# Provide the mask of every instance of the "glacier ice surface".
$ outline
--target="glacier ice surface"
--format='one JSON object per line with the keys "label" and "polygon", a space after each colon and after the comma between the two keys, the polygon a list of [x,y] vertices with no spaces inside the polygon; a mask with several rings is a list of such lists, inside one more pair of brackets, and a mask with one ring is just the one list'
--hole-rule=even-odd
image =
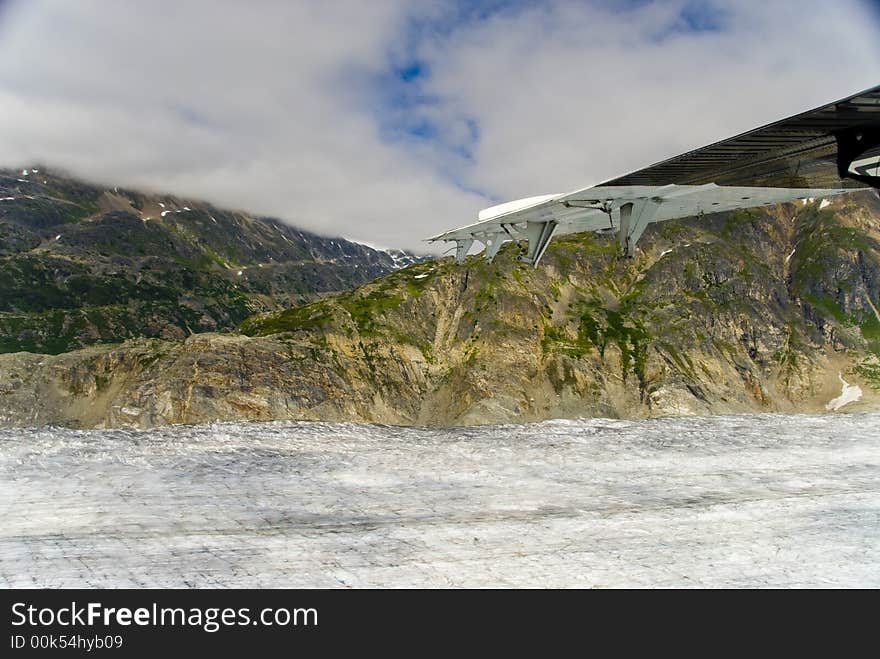
{"label": "glacier ice surface", "polygon": [[8,587],[370,587],[542,586],[553,587],[880,587],[880,414],[696,417],[632,421],[601,419],[445,429],[317,422],[221,423],[142,430],[0,429],[0,585]]}

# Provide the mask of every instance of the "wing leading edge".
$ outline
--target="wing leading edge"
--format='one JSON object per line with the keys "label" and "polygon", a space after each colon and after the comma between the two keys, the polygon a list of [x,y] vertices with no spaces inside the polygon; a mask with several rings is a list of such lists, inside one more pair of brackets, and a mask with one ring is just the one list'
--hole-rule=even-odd
{"label": "wing leading edge", "polygon": [[504,241],[526,239],[529,245],[522,260],[537,265],[553,235],[591,230],[616,233],[624,251],[632,257],[638,239],[649,223],[691,216],[780,203],[809,197],[826,197],[868,187],[880,188],[880,85],[847,98],[686,153],[601,184],[568,193],[545,195],[509,202],[481,211],[476,223],[436,235],[428,240],[455,242],[457,260],[461,263],[475,241],[485,245],[485,258],[491,261]]}

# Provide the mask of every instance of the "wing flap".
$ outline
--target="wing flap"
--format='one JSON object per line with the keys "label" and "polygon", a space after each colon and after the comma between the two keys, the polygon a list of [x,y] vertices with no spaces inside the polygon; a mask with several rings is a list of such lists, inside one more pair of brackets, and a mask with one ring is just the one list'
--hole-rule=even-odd
{"label": "wing flap", "polygon": [[631,185],[696,185],[708,183],[723,185],[758,187],[833,188],[853,189],[866,187],[866,182],[841,177],[838,159],[839,144],[842,136],[865,129],[880,126],[880,85],[855,95],[660,162],[632,173],[601,183],[608,186]]}

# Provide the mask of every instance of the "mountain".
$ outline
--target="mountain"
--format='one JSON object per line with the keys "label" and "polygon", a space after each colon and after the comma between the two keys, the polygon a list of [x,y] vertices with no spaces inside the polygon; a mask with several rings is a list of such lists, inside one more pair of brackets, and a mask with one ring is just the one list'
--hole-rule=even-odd
{"label": "mountain", "polygon": [[530,421],[555,417],[597,416],[635,418],[667,415],[877,409],[880,405],[880,203],[873,194],[858,194],[652,225],[641,239],[636,259],[622,259],[613,237],[581,233],[555,238],[537,270],[518,261],[521,245],[507,244],[491,265],[474,255],[459,267],[450,258],[414,264],[348,291],[284,310],[259,313],[242,322],[239,333],[198,333],[178,341],[136,339],[117,346],[96,346],[56,356],[21,353],[0,356],[0,423],[7,425],[142,426],[230,419],[313,419],[437,425]]}
{"label": "mountain", "polygon": [[0,352],[30,351],[56,354],[95,343],[115,343],[134,336],[178,340],[196,332],[231,330],[253,313],[303,304],[319,296],[348,289],[424,258],[398,250],[386,252],[338,238],[326,238],[288,226],[280,221],[219,209],[205,203],[120,189],[104,189],[39,169],[0,170]]}

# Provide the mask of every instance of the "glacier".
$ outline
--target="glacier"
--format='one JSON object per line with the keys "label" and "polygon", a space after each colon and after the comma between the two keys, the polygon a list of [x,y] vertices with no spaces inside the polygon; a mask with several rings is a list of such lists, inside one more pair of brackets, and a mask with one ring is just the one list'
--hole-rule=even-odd
{"label": "glacier", "polygon": [[0,587],[585,587],[880,587],[880,413],[666,418],[642,421],[598,419],[442,429],[320,422],[233,422],[151,429],[80,430],[56,428],[0,429]]}

